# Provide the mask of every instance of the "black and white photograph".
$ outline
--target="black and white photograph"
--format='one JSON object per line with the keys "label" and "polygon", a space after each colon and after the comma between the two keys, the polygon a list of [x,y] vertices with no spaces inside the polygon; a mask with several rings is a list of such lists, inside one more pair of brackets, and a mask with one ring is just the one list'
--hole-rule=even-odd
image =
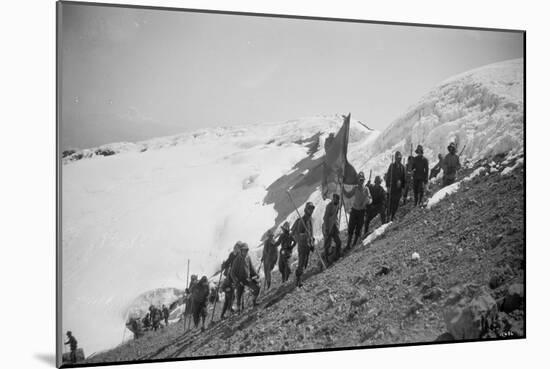
{"label": "black and white photograph", "polygon": [[526,338],[526,299],[525,30],[484,28],[317,17],[59,1],[57,5],[57,364],[65,367],[389,347],[396,346],[509,340]]}

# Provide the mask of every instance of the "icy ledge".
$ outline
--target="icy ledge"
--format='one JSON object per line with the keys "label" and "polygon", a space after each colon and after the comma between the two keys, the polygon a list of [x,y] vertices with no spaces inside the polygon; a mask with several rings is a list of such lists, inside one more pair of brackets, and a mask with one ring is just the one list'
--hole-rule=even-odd
{"label": "icy ledge", "polygon": [[427,207],[429,209],[438,203],[447,196],[457,192],[459,188],[462,183],[470,181],[477,176],[483,173],[487,169],[482,166],[476,169],[468,176],[461,180],[443,188],[437,192],[428,200]]}
{"label": "icy ledge", "polygon": [[389,222],[387,223],[382,225],[375,230],[368,236],[363,240],[362,245],[365,246],[371,243],[383,234],[386,230],[392,223],[393,222]]}

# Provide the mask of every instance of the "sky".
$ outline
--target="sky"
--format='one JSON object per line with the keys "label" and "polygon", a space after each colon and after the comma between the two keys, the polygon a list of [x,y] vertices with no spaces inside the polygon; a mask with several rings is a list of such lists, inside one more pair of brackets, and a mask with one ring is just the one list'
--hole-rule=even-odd
{"label": "sky", "polygon": [[351,113],[353,117],[381,131],[432,88],[448,77],[484,65],[523,56],[523,35],[519,33],[296,19],[107,7],[63,3],[60,19],[60,128],[62,149],[93,147],[112,142],[135,141],[209,127],[276,122],[318,115]]}

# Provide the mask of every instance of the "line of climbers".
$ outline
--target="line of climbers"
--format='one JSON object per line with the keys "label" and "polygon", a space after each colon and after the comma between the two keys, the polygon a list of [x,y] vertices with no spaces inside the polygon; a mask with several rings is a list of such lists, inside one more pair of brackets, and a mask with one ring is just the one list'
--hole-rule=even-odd
{"label": "line of climbers", "polygon": [[[412,185],[415,206],[423,204],[424,191],[429,179],[429,162],[423,155],[423,147],[419,144],[415,151],[416,156],[409,156],[406,165],[401,164],[402,156],[399,150],[395,152],[393,160],[384,176],[387,192],[382,186],[382,177],[376,176],[372,185],[370,180],[365,184],[364,172],[358,173],[358,185],[350,192],[345,192],[345,196],[353,197],[349,218],[347,244],[342,251],[338,222],[340,206],[340,196],[335,193],[330,203],[326,206],[323,221],[322,230],[324,238],[324,247],[321,256],[327,265],[334,263],[346,252],[352,249],[362,237],[368,236],[370,222],[380,215],[382,224],[394,219],[401,200],[406,203],[410,186]],[[220,319],[225,319],[227,313],[239,312],[244,308],[243,293],[246,287],[251,292],[253,306],[257,306],[257,299],[260,293],[259,271],[263,263],[266,289],[271,288],[271,273],[277,263],[283,284],[287,282],[291,274],[290,258],[296,245],[298,253],[298,263],[295,273],[295,282],[297,287],[302,287],[302,276],[308,265],[310,253],[314,251],[312,217],[315,207],[312,202],[307,202],[304,209],[304,215],[296,220],[291,228],[287,220],[281,226],[281,233],[276,237],[271,229],[266,232],[260,267],[256,270],[249,255],[248,243],[238,241],[225,261],[221,265],[220,278],[225,277],[219,286],[225,297]],[[210,291],[208,279],[204,275],[199,281],[197,275],[192,275],[190,284],[184,295],[185,309],[180,320],[187,324],[188,317],[192,317],[195,328],[202,322],[200,330],[204,330],[208,302],[215,304],[218,300],[218,291],[214,287]],[[439,154],[439,161],[431,171],[431,177],[435,177],[443,169],[443,187],[452,184],[460,167],[460,163],[455,144],[451,143],[447,148],[449,152],[444,158]],[[163,317],[167,326],[169,311],[164,305],[160,310],[152,306],[142,322],[145,329],[157,330]],[[236,309],[233,308],[236,296]]]}

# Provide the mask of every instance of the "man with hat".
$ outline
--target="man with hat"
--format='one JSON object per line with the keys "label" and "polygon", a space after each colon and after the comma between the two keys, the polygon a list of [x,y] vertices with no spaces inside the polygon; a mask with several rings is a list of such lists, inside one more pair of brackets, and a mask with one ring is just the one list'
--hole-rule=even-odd
{"label": "man with hat", "polygon": [[447,148],[449,152],[445,157],[442,162],[441,167],[443,170],[443,187],[447,186],[453,183],[456,179],[457,172],[461,167],[458,155],[456,153],[456,144],[452,141]]}
{"label": "man with hat", "polygon": [[187,326],[186,322],[188,317],[192,316],[193,295],[192,293],[195,286],[198,282],[198,276],[194,274],[193,274],[189,283],[189,287],[185,289],[185,295],[186,297],[184,298],[185,302],[184,317],[184,325]]}
{"label": "man with hat", "polygon": [[412,166],[413,174],[413,187],[415,206],[423,204],[422,203],[424,192],[425,185],[427,184],[429,175],[429,164],[427,159],[423,155],[423,148],[420,144],[415,151],[416,155],[414,158]]}
{"label": "man with hat", "polygon": [[233,313],[233,308],[232,308],[234,297],[234,292],[233,283],[229,274],[233,261],[240,252],[240,248],[242,243],[241,241],[237,241],[227,259],[223,262],[221,267],[221,271],[225,277],[221,285],[221,288],[225,295],[224,300],[224,304],[222,308],[222,312],[220,318],[223,319],[225,318],[225,314],[228,309]]}
{"label": "man with hat", "polygon": [[193,300],[192,310],[193,320],[195,328],[198,328],[199,321],[203,320],[202,321],[201,331],[204,331],[205,327],[205,321],[207,314],[206,306],[208,302],[208,298],[210,290],[208,279],[205,275],[200,280],[194,287],[192,291],[192,302]]}
{"label": "man with hat", "polygon": [[[403,205],[405,205],[408,199],[409,190],[411,189],[413,181],[412,162],[413,164],[414,157],[411,155],[409,155],[406,162],[405,166],[406,172],[406,183],[404,184],[403,197]],[[411,148],[411,154],[412,152],[412,146]]]}
{"label": "man with hat", "polygon": [[65,345],[69,345],[70,347],[70,359],[72,363],[76,363],[77,361],[76,353],[77,349],[77,341],[74,336],[73,336],[71,331],[66,331],[66,335],[68,339],[66,343],[65,341]]}
{"label": "man with hat", "polygon": [[262,257],[264,267],[264,271],[265,281],[267,289],[269,289],[271,284],[271,272],[276,264],[277,263],[278,255],[277,249],[278,245],[275,241],[274,236],[273,230],[269,229],[266,234],[266,239],[264,242]]}
{"label": "man with hat", "polygon": [[253,305],[256,306],[257,304],[256,300],[260,292],[260,287],[258,283],[258,276],[255,269],[252,264],[250,257],[248,254],[249,248],[247,243],[242,243],[240,247],[240,252],[232,263],[230,275],[235,287],[237,300],[237,308],[239,312],[241,308],[242,295],[245,287],[249,288],[253,294]]}
{"label": "man with hat", "polygon": [[366,208],[372,201],[370,192],[367,186],[364,185],[365,177],[363,172],[359,172],[357,177],[358,183],[352,192],[353,200],[349,221],[348,230],[348,236],[346,250],[348,250],[356,244],[360,236],[364,221],[365,220]]}
{"label": "man with hat", "polygon": [[310,202],[305,204],[304,215],[296,220],[292,227],[291,234],[296,241],[298,246],[298,266],[296,272],[296,285],[301,288],[302,284],[301,277],[308,264],[309,253],[314,250],[314,244],[312,224],[312,214],[315,208],[314,204]]}
{"label": "man with hat", "polygon": [[340,257],[341,249],[341,241],[339,235],[338,219],[338,215],[340,200],[340,196],[334,192],[332,201],[326,206],[323,221],[322,230],[324,238],[324,251],[323,256],[327,263],[329,258],[332,240],[335,242],[335,246],[334,259],[338,259]]}
{"label": "man with hat", "polygon": [[374,185],[368,184],[371,195],[372,200],[371,204],[367,206],[366,213],[365,225],[364,234],[368,236],[368,230],[370,222],[379,214],[383,225],[386,221],[386,203],[386,192],[381,185],[382,180],[380,176],[376,176],[374,181]]}
{"label": "man with hat", "polygon": [[388,195],[389,199],[388,203],[389,209],[389,213],[388,215],[392,221],[399,206],[400,201],[402,196],[402,190],[406,183],[406,172],[405,168],[401,162],[402,156],[400,152],[396,150],[394,157],[395,159],[393,163],[391,163],[385,176],[386,187],[388,190]]}
{"label": "man with hat", "polygon": [[288,221],[285,221],[281,227],[282,232],[279,236],[276,244],[281,246],[279,254],[278,263],[279,271],[281,274],[281,278],[283,283],[287,281],[291,273],[290,264],[290,260],[295,242],[290,233],[290,225]]}

